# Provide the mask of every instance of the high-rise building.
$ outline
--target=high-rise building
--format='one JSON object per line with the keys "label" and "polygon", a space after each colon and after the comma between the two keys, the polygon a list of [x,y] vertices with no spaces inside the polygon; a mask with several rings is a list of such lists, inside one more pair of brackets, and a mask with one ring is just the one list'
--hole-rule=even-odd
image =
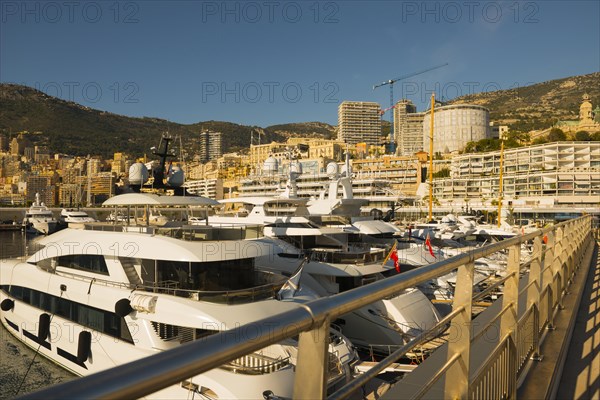
{"label": "high-rise building", "polygon": [[88,205],[100,204],[115,194],[115,179],[111,172],[100,172],[88,178]]}
{"label": "high-rise building", "polygon": [[395,140],[397,144],[397,155],[411,156],[418,152],[423,150],[423,121],[424,113],[418,113],[415,105],[409,100],[404,99],[397,102],[394,108],[394,130],[396,135]]}
{"label": "high-rise building", "polygon": [[132,163],[132,161],[127,154],[118,152],[119,153],[114,153],[113,162],[112,161],[111,172],[117,177],[127,174]]}
{"label": "high-rise building", "polygon": [[342,141],[349,144],[366,143],[369,145],[380,145],[381,129],[380,105],[375,102],[365,102],[345,101],[340,104],[338,111],[338,140]]}
{"label": "high-rise building", "polygon": [[26,147],[31,147],[31,145],[28,139],[21,133],[16,137],[12,139],[9,146],[10,148],[10,153],[14,155],[23,155]]}
{"label": "high-rise building", "polygon": [[40,176],[32,175],[27,178],[27,200],[31,202],[35,200],[36,196],[36,192],[40,194],[40,198],[42,202],[49,206],[55,206],[55,189],[52,176]]}
{"label": "high-rise building", "polygon": [[95,158],[92,158],[87,161],[87,170],[86,172],[88,176],[91,176],[96,174],[100,172],[101,165],[101,161],[100,160]]}
{"label": "high-rise building", "polygon": [[205,162],[215,160],[222,155],[222,133],[217,132],[204,131],[200,133],[200,162]]}

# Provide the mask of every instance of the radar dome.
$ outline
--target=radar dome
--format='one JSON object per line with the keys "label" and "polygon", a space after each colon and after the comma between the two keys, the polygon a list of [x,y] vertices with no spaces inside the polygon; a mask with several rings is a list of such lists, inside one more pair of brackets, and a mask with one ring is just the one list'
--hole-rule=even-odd
{"label": "radar dome", "polygon": [[269,156],[265,161],[263,165],[263,168],[265,172],[271,173],[275,173],[278,169],[279,165],[278,161],[275,157]]}
{"label": "radar dome", "polygon": [[337,163],[333,162],[331,162],[327,165],[326,170],[326,172],[329,177],[333,177],[337,175],[339,171],[339,167]]}
{"label": "radar dome", "polygon": [[143,163],[139,162],[131,165],[129,169],[129,180],[130,184],[137,185],[142,185],[148,181],[149,176],[147,167]]}
{"label": "radar dome", "polygon": [[184,182],[184,171],[178,166],[173,166],[170,172],[167,177],[167,184],[172,187],[180,187]]}

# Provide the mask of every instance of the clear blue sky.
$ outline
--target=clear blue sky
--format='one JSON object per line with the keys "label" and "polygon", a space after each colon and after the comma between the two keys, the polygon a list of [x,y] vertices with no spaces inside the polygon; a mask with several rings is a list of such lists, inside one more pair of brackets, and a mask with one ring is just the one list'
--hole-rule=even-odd
{"label": "clear blue sky", "polygon": [[389,87],[373,89],[374,84],[446,63],[450,65],[394,84],[394,98],[408,97],[423,111],[434,88],[437,97],[452,98],[462,94],[507,88],[600,70],[600,1],[294,1],[90,1],[1,1],[0,81],[24,84],[42,89],[48,93],[95,108],[130,116],[153,116],[181,123],[216,120],[263,126],[288,122],[321,121],[337,125],[337,105],[344,100],[378,101],[384,108],[389,106]]}

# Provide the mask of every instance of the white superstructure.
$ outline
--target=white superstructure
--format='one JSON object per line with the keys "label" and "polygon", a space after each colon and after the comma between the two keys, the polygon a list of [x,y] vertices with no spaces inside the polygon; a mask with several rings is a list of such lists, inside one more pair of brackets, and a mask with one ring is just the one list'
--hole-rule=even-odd
{"label": "white superstructure", "polygon": [[85,211],[76,209],[62,209],[61,212],[59,221],[62,225],[72,227],[82,227],[82,224],[93,222],[97,222],[95,218],[89,216]]}

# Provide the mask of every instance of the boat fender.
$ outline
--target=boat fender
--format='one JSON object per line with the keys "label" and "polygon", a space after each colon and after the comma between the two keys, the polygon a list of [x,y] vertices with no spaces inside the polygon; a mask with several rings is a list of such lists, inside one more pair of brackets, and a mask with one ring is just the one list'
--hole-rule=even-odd
{"label": "boat fender", "polygon": [[14,308],[14,301],[10,299],[6,298],[8,299],[4,299],[0,304],[0,307],[2,311],[8,311]]}
{"label": "boat fender", "polygon": [[49,337],[50,329],[50,315],[46,313],[42,313],[44,314],[40,314],[39,318],[38,333],[38,340],[39,342],[43,342]]}
{"label": "boat fender", "polygon": [[134,310],[131,306],[130,301],[131,300],[124,298],[122,299],[121,299],[115,303],[115,312],[118,316],[123,318],[128,315]]}
{"label": "boat fender", "polygon": [[78,363],[81,364],[88,360],[91,350],[91,336],[92,338],[91,332],[87,331],[82,331],[79,335],[78,341],[77,360]]}

